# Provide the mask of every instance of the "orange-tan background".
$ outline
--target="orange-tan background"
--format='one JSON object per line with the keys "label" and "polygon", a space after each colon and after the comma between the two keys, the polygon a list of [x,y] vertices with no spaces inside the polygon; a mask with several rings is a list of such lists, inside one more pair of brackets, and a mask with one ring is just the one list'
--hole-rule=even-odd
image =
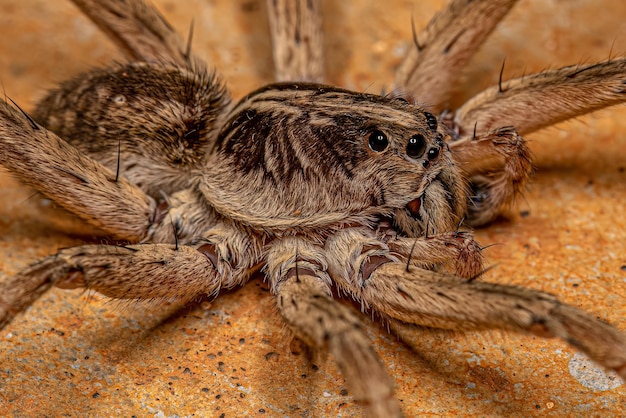
{"label": "orange-tan background", "polygon": [[[239,291],[220,296],[215,302],[186,307],[109,302],[101,296],[58,290],[49,293],[0,334],[0,415],[19,416],[312,416],[360,416],[362,411],[352,401],[332,359],[321,360],[316,372],[305,356],[290,353],[290,339],[264,286],[257,280]],[[618,107],[529,136],[538,170],[523,201],[504,219],[476,233],[483,244],[498,243],[485,253],[496,267],[484,280],[523,285],[559,294],[563,300],[590,311],[626,330],[626,108]],[[371,338],[392,375],[407,416],[611,416],[626,411],[626,388],[618,379],[590,370],[591,366],[562,343],[495,332],[465,335],[431,332],[417,335],[411,349],[386,333],[382,327],[364,317]],[[577,62],[599,60],[626,51],[626,3],[613,0],[522,0],[467,69],[454,103],[460,103],[485,86],[495,83],[502,61],[506,56],[505,78]],[[0,0],[0,79],[6,94],[28,109],[55,83],[88,68],[121,59],[112,46],[68,1]],[[441,1],[366,1],[324,2],[328,82],[353,89],[377,92],[390,85],[404,50],[411,47],[411,15],[419,29],[445,3]],[[219,70],[237,98],[272,79],[268,27],[263,0],[159,0],[158,7],[182,34],[195,19],[194,50]],[[57,249],[96,240],[96,232],[52,206],[0,169],[0,280]]]}

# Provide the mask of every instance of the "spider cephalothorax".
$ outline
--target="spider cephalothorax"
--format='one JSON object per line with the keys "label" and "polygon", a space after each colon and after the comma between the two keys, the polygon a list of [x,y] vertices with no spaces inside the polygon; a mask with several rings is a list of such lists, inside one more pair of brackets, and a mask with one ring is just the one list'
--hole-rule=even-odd
{"label": "spider cephalothorax", "polygon": [[[85,245],[63,249],[0,283],[0,326],[4,326],[51,287],[90,289],[119,299],[192,299],[244,284],[254,274],[262,274],[270,286],[283,319],[303,342],[333,354],[354,396],[372,417],[401,415],[390,380],[370,344],[354,310],[334,300],[336,294],[348,296],[396,331],[417,325],[461,330],[498,328],[563,339],[605,367],[626,376],[626,337],[613,327],[540,291],[481,282],[482,254],[471,233],[458,230],[461,224],[482,225],[492,220],[521,192],[531,169],[528,149],[519,134],[621,101],[626,60],[617,59],[594,65],[565,68],[522,78],[490,88],[441,120],[425,109],[400,98],[353,92],[310,82],[320,80],[319,4],[315,1],[271,2],[278,79],[286,81],[259,89],[233,105],[225,87],[182,42],[155,9],[139,0],[116,2],[74,0],[77,5],[123,47],[132,62],[88,72],[52,91],[32,115],[5,103],[0,108],[0,163],[27,183],[125,245]],[[415,39],[416,48],[399,69],[397,87],[425,97],[439,111],[447,94],[452,69],[461,66],[515,2],[511,0],[465,2],[456,0]],[[537,111],[536,103],[547,98],[549,112]]]}
{"label": "spider cephalothorax", "polygon": [[465,206],[464,185],[444,140],[444,134],[433,115],[402,100],[351,92],[315,84],[280,84],[267,87],[249,95],[232,110],[217,139],[215,154],[210,158],[201,188],[213,207],[226,216],[262,230],[292,234],[300,230],[335,230],[347,224],[373,224],[377,218],[396,215],[399,227],[413,236],[423,235],[428,224],[432,233],[452,230],[461,219]]}

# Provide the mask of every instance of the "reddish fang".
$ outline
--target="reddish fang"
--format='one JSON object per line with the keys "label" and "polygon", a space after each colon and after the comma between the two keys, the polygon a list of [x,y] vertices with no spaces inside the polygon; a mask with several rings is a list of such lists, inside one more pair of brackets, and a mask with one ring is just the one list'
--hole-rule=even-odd
{"label": "reddish fang", "polygon": [[421,201],[419,198],[411,201],[407,204],[407,207],[413,217],[418,217],[419,215],[419,210],[421,206]]}

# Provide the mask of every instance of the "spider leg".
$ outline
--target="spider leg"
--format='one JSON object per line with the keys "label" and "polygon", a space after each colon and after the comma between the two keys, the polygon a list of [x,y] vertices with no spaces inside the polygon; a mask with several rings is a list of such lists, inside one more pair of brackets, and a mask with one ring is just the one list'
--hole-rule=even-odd
{"label": "spider leg", "polygon": [[[399,237],[387,242],[388,247],[391,252],[399,254],[408,262],[404,265],[408,269],[413,266],[431,270],[441,265],[450,267],[453,273],[461,277],[471,279],[481,274],[483,270],[483,257],[480,246],[474,239],[470,231],[458,231],[439,234],[426,237],[411,238]],[[353,241],[358,244],[358,239]]]}
{"label": "spider leg", "polygon": [[402,415],[399,405],[394,396],[393,383],[379,357],[373,349],[357,314],[347,306],[342,305],[332,298],[329,278],[325,270],[324,254],[321,248],[309,243],[303,239],[293,237],[274,242],[268,254],[268,271],[273,291],[276,295],[279,310],[286,322],[300,339],[313,348],[322,349],[333,355],[355,399],[364,405],[367,415],[373,417],[393,417]]}
{"label": "spider leg", "polygon": [[444,277],[452,277],[456,280],[466,281],[474,279],[482,273],[483,259],[479,245],[475,242],[470,232],[462,231],[438,234],[433,236],[413,238],[397,237],[389,239],[375,235],[374,231],[365,227],[353,227],[337,231],[326,240],[325,247],[328,265],[327,270],[340,290],[352,295],[363,303],[363,309],[369,309],[369,305],[360,296],[360,290],[371,275],[380,267],[388,263],[402,264],[407,272],[417,269],[439,270],[443,267],[450,267],[456,276],[441,275]]}
{"label": "spider leg", "polygon": [[267,6],[271,32],[276,81],[294,81],[323,82],[324,74],[324,66],[322,46],[322,29],[321,2],[317,0],[267,0]]}
{"label": "spider leg", "polygon": [[182,67],[188,67],[194,64],[203,66],[203,62],[191,54],[189,45],[185,43],[153,5],[141,0],[111,1],[101,0],[71,0],[75,5],[99,27],[120,49],[130,61],[141,61],[152,62],[165,60],[177,64]]}
{"label": "spider leg", "polygon": [[460,330],[503,329],[529,333],[543,337],[559,337],[607,368],[615,370],[626,379],[626,336],[615,328],[573,307],[561,303],[553,296],[539,291],[518,287],[480,282],[413,267],[408,268],[406,263],[399,262],[396,256],[387,250],[384,243],[367,236],[366,229],[340,230],[327,240],[328,269],[338,287],[360,301],[364,310],[372,309],[384,317],[393,321],[437,328]]}
{"label": "spider leg", "polygon": [[562,121],[607,107],[622,103],[626,100],[624,83],[626,83],[626,58],[618,58],[595,64],[576,65],[513,79],[488,89],[477,95],[458,109],[454,118],[455,125],[463,136],[470,135],[474,128],[483,133],[502,126],[514,126],[521,135],[529,133]]}
{"label": "spider leg", "polygon": [[405,90],[423,104],[438,111],[446,107],[446,101],[451,93],[460,69],[465,65],[497,25],[513,7],[517,0],[452,0],[446,9],[436,15],[422,32],[414,36],[415,47],[411,49],[397,71],[395,81],[396,88]]}
{"label": "spider leg", "polygon": [[515,200],[521,194],[532,171],[532,167],[530,151],[522,137],[518,134],[514,128],[508,127],[486,132],[482,132],[448,143],[454,160],[469,182],[471,192],[468,205],[467,223],[473,226],[483,225],[493,220],[504,208]]}
{"label": "spider leg", "polygon": [[424,326],[460,330],[502,329],[528,333],[542,337],[558,337],[580,350],[602,366],[617,371],[622,378],[626,380],[626,336],[614,327],[580,310],[560,302],[554,296],[538,291],[525,288],[465,280],[415,268],[408,272],[402,263],[387,263],[378,268],[357,288],[352,289],[355,295],[377,312],[396,321]]}
{"label": "spider leg", "polygon": [[[407,260],[404,267],[408,269],[412,266],[428,269],[448,269],[458,276],[469,279],[477,277],[483,270],[483,258],[479,244],[474,240],[471,231],[458,231],[414,238],[382,236],[375,235],[371,229],[354,227],[337,231],[327,239],[325,246],[326,251],[334,256],[329,257],[329,270],[335,279],[339,281],[346,280],[359,281],[359,274],[369,275],[378,263],[385,263],[390,261]],[[367,266],[368,271],[362,272],[363,266]]]}
{"label": "spider leg", "polygon": [[91,224],[119,239],[132,242],[150,241],[163,242],[173,242],[178,239],[183,241],[198,235],[216,222],[215,215],[200,193],[191,188],[175,193],[158,203],[139,188],[103,165],[81,153],[74,147],[38,124],[25,113],[18,110],[0,101],[0,166],[4,166],[26,183]]}
{"label": "spider leg", "polygon": [[92,224],[122,239],[138,242],[145,237],[151,222],[151,218],[156,209],[155,201],[123,178],[116,178],[116,174],[95,161],[81,154],[72,146],[36,123],[27,115],[4,102],[0,102],[0,164],[13,172],[24,182],[42,192],[61,205]]}
{"label": "spider leg", "polygon": [[126,299],[167,299],[190,300],[200,295],[216,295],[221,288],[229,289],[244,284],[259,267],[260,253],[252,243],[240,234],[219,225],[205,233],[204,237],[185,245],[173,244],[148,244],[117,246],[113,245],[87,245],[63,249],[54,255],[46,257],[15,275],[0,283],[0,329],[7,325],[16,315],[24,310],[53,286],[67,289],[82,288],[96,291],[111,298]]}

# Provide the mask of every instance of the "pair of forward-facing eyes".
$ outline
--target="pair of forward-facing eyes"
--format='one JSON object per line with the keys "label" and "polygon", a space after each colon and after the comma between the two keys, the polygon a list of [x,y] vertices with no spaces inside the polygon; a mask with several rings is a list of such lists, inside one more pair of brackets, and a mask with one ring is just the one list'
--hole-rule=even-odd
{"label": "pair of forward-facing eyes", "polygon": [[[418,159],[422,157],[426,151],[427,145],[427,141],[423,134],[418,133],[410,137],[407,142],[406,149],[406,154],[409,158]],[[373,129],[370,133],[368,139],[369,148],[373,151],[379,153],[385,151],[389,145],[389,140],[387,135],[382,131],[378,129]],[[426,123],[431,131],[436,134],[438,126],[438,120],[434,115],[425,111],[423,113],[426,119]],[[438,156],[442,142],[438,136],[435,147],[431,147],[428,151],[428,160],[433,160]],[[396,98],[404,103],[409,104],[406,99]]]}
{"label": "pair of forward-facing eyes", "polygon": [[[415,159],[419,159],[425,154],[427,146],[427,141],[423,134],[418,133],[413,135],[408,139],[406,147],[406,155],[410,158]],[[384,152],[389,146],[389,138],[383,131],[376,129],[371,131],[368,137],[368,145],[371,150],[378,153]],[[441,145],[437,143],[436,146],[430,148],[427,153],[428,160],[434,160],[439,154]]]}

